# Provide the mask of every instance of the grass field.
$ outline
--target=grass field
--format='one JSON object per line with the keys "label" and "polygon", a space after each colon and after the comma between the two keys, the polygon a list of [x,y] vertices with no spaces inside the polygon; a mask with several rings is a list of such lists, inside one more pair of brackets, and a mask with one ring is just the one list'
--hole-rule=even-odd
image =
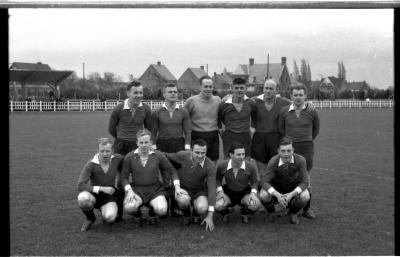
{"label": "grass field", "polygon": [[315,167],[312,174],[313,196],[313,208],[318,216],[316,220],[300,219],[300,225],[290,225],[287,217],[282,217],[272,224],[266,224],[264,214],[257,213],[246,226],[241,223],[239,214],[235,213],[230,224],[223,224],[220,215],[215,215],[215,231],[205,233],[204,227],[194,226],[185,227],[179,218],[162,219],[157,227],[145,225],[141,228],[135,228],[128,216],[124,214],[124,221],[111,227],[103,227],[99,218],[90,231],[83,233],[79,231],[84,216],[76,205],[77,188],[76,183],[82,166],[96,152],[96,138],[108,135],[106,129],[110,112],[80,113],[10,113],[10,227],[11,255],[394,255],[394,109],[319,109],[322,130],[316,140]]}

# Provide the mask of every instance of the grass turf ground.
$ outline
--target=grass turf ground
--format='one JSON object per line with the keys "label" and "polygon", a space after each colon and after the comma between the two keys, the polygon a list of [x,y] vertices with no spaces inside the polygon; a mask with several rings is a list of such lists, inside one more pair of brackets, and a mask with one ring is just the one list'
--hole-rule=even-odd
{"label": "grass turf ground", "polygon": [[106,129],[110,112],[78,113],[10,113],[10,244],[11,255],[394,255],[394,124],[393,109],[319,109],[322,130],[316,140],[314,163],[315,167],[312,172],[313,198],[312,206],[318,216],[316,220],[300,219],[300,225],[290,225],[287,217],[282,217],[272,224],[266,224],[264,214],[258,212],[247,225],[242,224],[238,212],[234,213],[230,223],[224,225],[219,215],[215,214],[215,232],[204,232],[204,226],[184,226],[180,218],[161,219],[157,227],[145,225],[141,228],[135,228],[128,216],[124,214],[124,221],[111,227],[103,227],[97,212],[98,219],[89,232],[80,232],[83,216],[76,203],[77,189],[76,183],[81,169],[86,161],[91,158],[96,150],[96,138],[108,135]]}

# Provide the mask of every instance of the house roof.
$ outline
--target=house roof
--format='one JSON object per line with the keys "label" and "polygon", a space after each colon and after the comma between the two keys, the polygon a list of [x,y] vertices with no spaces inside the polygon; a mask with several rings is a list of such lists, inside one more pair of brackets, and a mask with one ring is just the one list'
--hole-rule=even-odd
{"label": "house roof", "polygon": [[51,71],[51,69],[49,65],[47,64],[43,64],[39,62],[37,63],[31,63],[17,62],[13,62],[10,67],[10,69],[27,70],[42,70]]}
{"label": "house roof", "polygon": [[232,84],[232,78],[226,74],[216,74],[214,75],[215,79],[217,79],[223,81],[230,84],[231,82]]}
{"label": "house roof", "polygon": [[65,71],[43,70],[24,70],[10,69],[9,72],[9,80],[18,82],[30,84],[31,83],[58,83],[65,79],[73,73],[73,71]]}
{"label": "house roof", "polygon": [[334,85],[328,77],[324,78],[323,78],[320,84],[320,86],[333,86],[334,88]]}
{"label": "house roof", "polygon": [[199,68],[189,68],[191,67],[187,68],[192,71],[195,76],[199,79],[204,76],[208,75],[203,69]]}
{"label": "house roof", "polygon": [[[283,70],[285,66],[279,63],[270,63],[268,67],[268,64],[252,64],[254,65],[241,64],[237,67],[233,74],[236,75],[248,75],[249,77],[248,79],[249,83],[253,83],[260,84],[264,83],[267,76],[267,70],[268,72],[268,76],[273,79],[274,79],[278,84]],[[255,76],[255,80],[254,82],[254,78]]]}
{"label": "house roof", "polygon": [[159,64],[161,65],[156,64],[152,64],[149,66],[152,66],[160,75],[160,76],[166,80],[171,81],[177,81],[177,80],[173,74],[169,71],[165,65]]}

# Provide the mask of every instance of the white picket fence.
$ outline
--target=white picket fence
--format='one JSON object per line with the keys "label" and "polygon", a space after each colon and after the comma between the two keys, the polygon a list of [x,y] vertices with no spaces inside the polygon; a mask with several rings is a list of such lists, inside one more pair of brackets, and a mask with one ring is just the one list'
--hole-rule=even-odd
{"label": "white picket fence", "polygon": [[[9,112],[20,111],[55,111],[110,111],[119,103],[123,101],[106,101],[102,102],[97,100],[81,100],[76,101],[72,100],[73,101],[65,101],[61,102],[51,101],[38,101],[34,102],[22,101],[9,101]],[[339,101],[312,101],[317,108],[394,108],[394,100],[372,100],[368,101],[346,100],[341,100]],[[153,109],[162,105],[163,101],[143,101]],[[182,100],[177,103],[181,105],[185,102]]]}

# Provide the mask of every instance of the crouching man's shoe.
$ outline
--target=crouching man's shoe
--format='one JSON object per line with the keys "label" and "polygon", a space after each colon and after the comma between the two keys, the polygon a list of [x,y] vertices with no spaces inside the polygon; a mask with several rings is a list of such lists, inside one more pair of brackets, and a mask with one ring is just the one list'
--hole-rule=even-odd
{"label": "crouching man's shoe", "polygon": [[291,213],[290,216],[290,223],[293,224],[299,224],[299,222],[297,214],[298,213],[294,214]]}
{"label": "crouching man's shoe", "polygon": [[315,213],[311,210],[309,209],[305,211],[303,211],[302,216],[303,216],[309,219],[315,219],[316,217]]}
{"label": "crouching man's shoe", "polygon": [[85,219],[82,225],[81,230],[82,232],[90,230],[90,229],[92,225],[95,221],[96,220],[91,220]]}

